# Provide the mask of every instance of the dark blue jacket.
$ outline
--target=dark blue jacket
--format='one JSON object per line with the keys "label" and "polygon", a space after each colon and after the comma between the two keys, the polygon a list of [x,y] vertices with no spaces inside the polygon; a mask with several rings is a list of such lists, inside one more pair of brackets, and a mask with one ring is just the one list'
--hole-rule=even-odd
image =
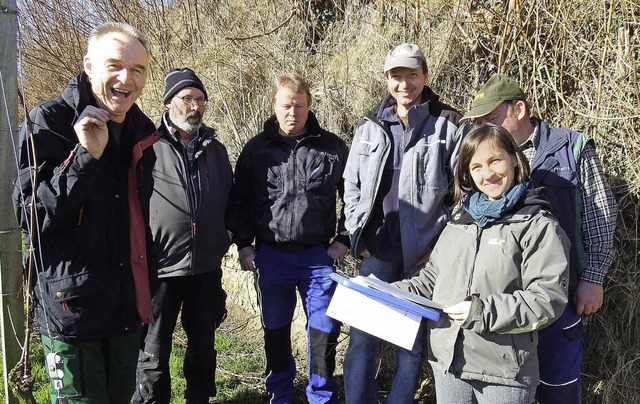
{"label": "dark blue jacket", "polygon": [[282,249],[296,250],[319,244],[329,245],[333,238],[349,247],[349,239],[344,228],[344,215],[342,214],[336,227],[336,190],[341,197],[344,189],[342,176],[348,152],[346,145],[339,137],[321,128],[314,114],[309,112],[307,123],[307,132],[298,139],[280,135],[275,115],[265,122],[263,131],[248,141],[241,152],[236,165],[235,178],[233,231],[236,244],[241,248],[251,245],[254,241],[271,243]]}

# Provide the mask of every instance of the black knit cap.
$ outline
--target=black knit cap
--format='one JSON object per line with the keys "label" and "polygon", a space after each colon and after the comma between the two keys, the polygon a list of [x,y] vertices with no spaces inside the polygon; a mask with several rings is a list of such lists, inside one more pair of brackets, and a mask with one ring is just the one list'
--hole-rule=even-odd
{"label": "black knit cap", "polygon": [[176,68],[168,72],[165,77],[165,81],[166,85],[163,97],[163,103],[167,103],[177,92],[186,87],[193,87],[199,89],[204,93],[205,99],[208,99],[207,93],[202,82],[192,70],[188,68]]}

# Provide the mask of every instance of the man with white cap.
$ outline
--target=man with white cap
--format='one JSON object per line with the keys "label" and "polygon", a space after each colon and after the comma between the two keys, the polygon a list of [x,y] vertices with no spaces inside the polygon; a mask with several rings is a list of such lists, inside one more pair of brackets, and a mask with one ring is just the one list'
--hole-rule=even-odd
{"label": "man with white cap", "polygon": [[541,382],[537,389],[538,403],[580,403],[580,370],[584,348],[582,314],[593,314],[599,310],[603,302],[603,285],[607,271],[613,261],[613,238],[617,213],[617,205],[613,194],[605,178],[592,140],[583,134],[565,128],[553,128],[539,118],[531,117],[525,94],[516,81],[504,74],[494,74],[478,91],[474,98],[469,111],[464,115],[463,120],[473,120],[475,124],[493,123],[507,129],[530,162],[532,179],[540,186],[545,187],[545,195],[551,203],[551,211],[571,240],[569,301],[563,315],[548,327],[540,330],[538,352]]}
{"label": "man with white cap", "polygon": [[171,379],[169,363],[174,331],[179,316],[187,338],[187,344],[183,362],[183,370],[186,381],[184,403],[208,403],[210,397],[216,396],[215,375],[216,365],[215,330],[226,314],[225,304],[226,296],[221,284],[222,260],[230,245],[232,235],[227,231],[226,208],[233,181],[232,169],[225,146],[217,139],[215,131],[201,122],[208,102],[206,89],[194,71],[188,68],[179,68],[167,72],[163,99],[166,109],[158,126],[159,140],[153,146],[156,158],[152,170],[153,181],[148,187],[151,242],[153,247],[149,259],[151,267],[157,270],[157,281],[153,285],[152,307],[155,323],[145,327],[137,367],[137,387],[132,403],[169,403],[171,399]]}
{"label": "man with white cap", "polygon": [[[458,148],[463,130],[458,125],[461,114],[438,100],[438,96],[427,86],[427,64],[423,52],[415,44],[401,44],[390,51],[385,61],[384,70],[389,94],[361,121],[356,130],[345,170],[345,203],[346,227],[351,236],[353,256],[362,259],[360,274],[364,276],[371,274],[386,282],[392,282],[410,277],[426,262],[431,248],[446,223],[450,210],[448,205]],[[348,403],[378,403],[376,379],[377,359],[380,343],[378,338],[352,327],[350,331],[350,341],[344,361],[345,396]],[[423,339],[418,337],[412,350],[397,348],[395,371],[390,391],[385,402],[396,404],[413,403],[423,359]]]}

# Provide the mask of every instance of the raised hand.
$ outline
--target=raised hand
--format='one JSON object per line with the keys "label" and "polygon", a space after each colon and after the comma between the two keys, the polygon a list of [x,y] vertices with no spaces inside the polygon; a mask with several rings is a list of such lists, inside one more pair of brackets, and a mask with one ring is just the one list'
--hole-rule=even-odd
{"label": "raised hand", "polygon": [[109,120],[108,112],[102,109],[92,106],[87,106],[74,125],[74,129],[81,145],[96,159],[100,159],[108,142],[109,134],[107,124]]}

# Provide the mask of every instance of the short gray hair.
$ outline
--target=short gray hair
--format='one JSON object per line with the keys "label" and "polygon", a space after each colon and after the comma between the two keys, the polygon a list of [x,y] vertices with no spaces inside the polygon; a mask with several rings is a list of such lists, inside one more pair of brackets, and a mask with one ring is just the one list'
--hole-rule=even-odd
{"label": "short gray hair", "polygon": [[106,35],[112,33],[120,33],[134,40],[137,40],[144,48],[148,52],[149,52],[147,40],[139,30],[128,24],[116,22],[107,22],[93,28],[88,38],[87,49],[88,54],[93,44]]}

